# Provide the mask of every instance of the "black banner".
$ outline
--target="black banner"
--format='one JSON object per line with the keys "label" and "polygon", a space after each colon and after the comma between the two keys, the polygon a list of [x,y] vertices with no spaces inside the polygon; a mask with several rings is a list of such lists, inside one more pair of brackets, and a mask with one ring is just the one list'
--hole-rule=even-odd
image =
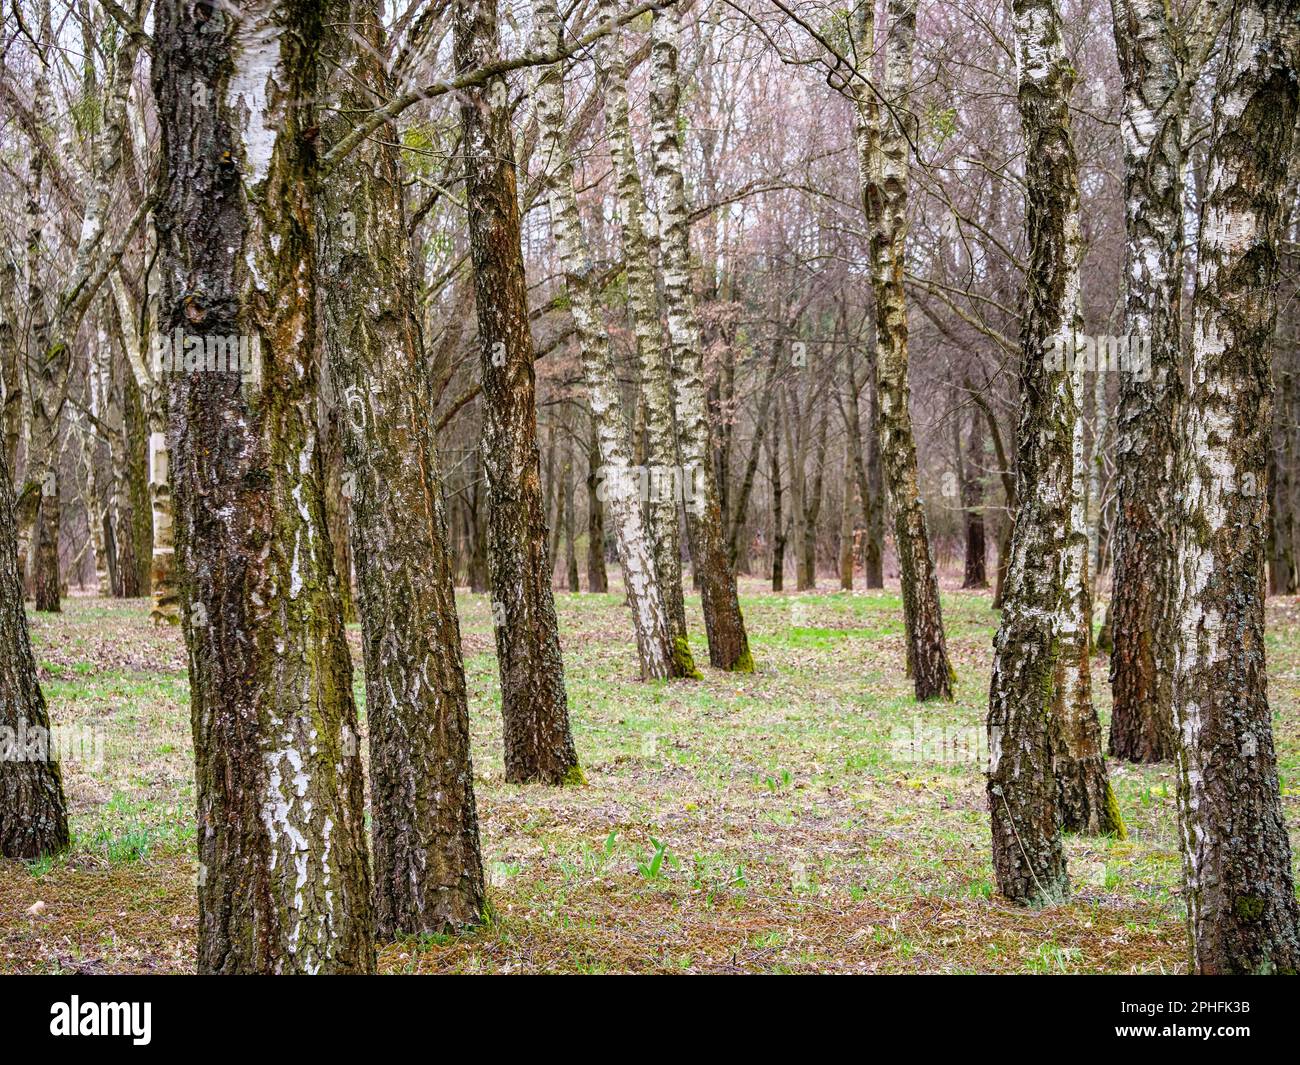
{"label": "black banner", "polygon": [[[927,1055],[946,1048],[987,1053],[993,1044],[1007,1040],[1036,1056],[1050,1047],[1086,1050],[1127,1044],[1159,1052],[1199,1045],[1219,1054],[1261,1040],[1281,1046],[1289,1042],[1295,1022],[1295,985],[1289,981],[1136,977],[889,977],[845,991],[858,1000],[850,1012],[829,1003],[813,1018],[804,1010],[792,1010],[800,994],[786,983],[779,990],[766,983],[715,995],[685,994],[677,982],[660,991],[672,1005],[643,990],[609,989],[620,1021],[601,1038],[653,1028],[658,1041],[707,1030],[738,1040],[787,1036],[805,1046],[810,1036],[844,1034],[850,1026],[855,1046],[911,1046]],[[590,991],[553,990],[562,1006],[530,989],[513,1002],[509,989],[498,985],[489,996],[477,987],[430,987],[421,980],[343,978],[331,980],[210,978],[78,977],[11,977],[0,980],[5,1049],[92,1051],[108,1044],[125,1055],[260,1050],[347,1049],[386,1045],[397,1017],[414,1021],[411,1037],[453,1008],[460,1024],[479,1020],[458,1001],[475,1002],[486,1024],[484,1039],[495,1043],[505,1017],[516,1037],[562,1028],[576,1041],[593,1020],[589,1009],[573,1009],[572,1002],[591,1003]],[[756,1014],[750,998],[772,996],[772,1010]],[[745,1009],[735,1010],[739,995],[745,996]]]}

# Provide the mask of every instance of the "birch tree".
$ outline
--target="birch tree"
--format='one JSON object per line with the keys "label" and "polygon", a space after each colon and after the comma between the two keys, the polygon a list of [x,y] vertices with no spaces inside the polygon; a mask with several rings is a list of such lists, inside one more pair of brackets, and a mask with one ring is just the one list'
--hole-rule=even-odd
{"label": "birch tree", "polygon": [[[1093,835],[1114,835],[1122,837],[1126,834],[1117,801],[1108,780],[1102,748],[1101,730],[1092,695],[1091,666],[1093,651],[1088,527],[1086,518],[1088,466],[1081,403],[1085,385],[1084,372],[1076,366],[1069,381],[1074,410],[1059,409],[1056,416],[1071,419],[1071,489],[1063,534],[1061,596],[1057,609],[1056,630],[1058,661],[1052,710],[1053,772],[1057,783],[1058,807],[1063,829]],[[1061,177],[1074,188],[1065,194],[1073,214],[1066,219],[1067,251],[1073,263],[1064,277],[1067,292],[1079,293],[1079,261],[1078,178],[1077,167],[1072,177],[1062,170]],[[1082,314],[1077,300],[1069,317],[1067,342],[1071,351],[1077,350],[1082,324]]]}
{"label": "birch tree", "polygon": [[1300,969],[1300,907],[1295,896],[1290,845],[1281,797],[1267,688],[1264,629],[1268,457],[1270,442],[1272,344],[1277,311],[1278,247],[1283,209],[1280,199],[1300,117],[1300,5],[1293,0],[1246,0],[1235,8],[1215,89],[1207,184],[1201,211],[1190,350],[1190,383],[1178,441],[1177,635],[1172,699],[1178,743],[1176,765],[1191,969],[1202,974],[1293,973]]}
{"label": "birch tree", "polygon": [[[506,779],[511,782],[576,783],[583,780],[570,730],[563,667],[553,595],[537,436],[534,356],[521,245],[515,157],[506,80],[500,74],[462,90],[460,107],[471,254],[474,273],[484,407],[482,454],[488,482],[489,550],[496,642],[501,677]],[[498,58],[496,0],[456,0],[453,22],[455,64],[460,75],[480,68]]]}
{"label": "birch tree", "polygon": [[683,475],[692,479],[696,488],[686,510],[692,560],[699,582],[711,663],[718,669],[752,673],[754,666],[727,547],[713,459],[711,429],[706,410],[702,345],[690,274],[690,230],[682,163],[678,58],[679,14],[673,5],[653,12],[651,60],[653,69],[650,109],[664,301],[673,373],[673,388]]}
{"label": "birch tree", "polygon": [[1078,300],[1080,246],[1077,167],[1069,132],[1069,97],[1074,75],[1064,49],[1059,11],[1054,0],[1015,0],[1013,7],[1019,102],[1025,153],[1026,221],[1030,249],[1022,314],[1019,422],[1017,428],[1016,515],[995,654],[987,723],[989,755],[988,790],[995,876],[999,892],[1013,902],[1038,907],[1065,901],[1069,892],[1053,763],[1053,713],[1062,681],[1058,633],[1064,590],[1066,537],[1072,501],[1073,427],[1077,413],[1073,379],[1063,356],[1073,352]]}
{"label": "birch tree", "polygon": [[[152,535],[150,590],[153,602],[150,619],[156,624],[179,625],[180,613],[174,568],[175,547],[166,424],[167,397],[161,367],[154,365],[138,322],[141,317],[118,271],[114,271],[109,280],[116,320],[128,361],[141,401],[148,431],[148,485]],[[154,322],[153,312],[143,316],[147,323]]]}
{"label": "birch tree", "polygon": [[[654,271],[648,213],[630,127],[627,88],[627,65],[618,33],[610,33],[595,45],[600,86],[604,96],[606,128],[613,160],[630,311],[637,346],[648,448],[647,465],[658,472],[680,466],[675,430],[669,361],[665,345]],[[675,491],[651,492],[645,512],[658,580],[666,611],[670,639],[686,677],[697,673],[689,645],[682,578],[679,497]],[[612,18],[617,10],[617,0],[601,0],[601,14]]]}
{"label": "birch tree", "polygon": [[[541,154],[549,161],[546,177],[551,217],[571,308],[576,323],[584,377],[595,424],[601,462],[605,468],[605,504],[615,531],[629,605],[632,612],[642,676],[646,678],[687,677],[695,673],[689,654],[679,655],[673,643],[642,511],[641,479],[633,468],[630,431],[622,411],[610,340],[591,281],[595,268],[587,251],[574,184],[574,168],[566,139],[563,62],[544,69],[537,86]],[[535,0],[533,8],[541,50],[558,51],[563,37],[560,15],[554,0]]]}
{"label": "birch tree", "polygon": [[323,501],[324,472],[316,414],[320,361],[313,206],[315,120],[309,102],[315,82],[313,37],[321,33],[320,9],[255,0],[232,9],[162,0],[155,15],[154,89],[163,141],[163,198],[157,217],[161,264],[160,329],[174,336],[168,394],[182,625],[188,651],[197,786],[198,966],[200,973],[342,973],[374,970],[372,908],[352,673]]}
{"label": "birch tree", "polygon": [[62,850],[69,842],[68,822],[60,768],[50,743],[50,720],[39,682],[27,625],[18,557],[14,501],[7,456],[0,450],[0,857],[33,859]]}
{"label": "birch tree", "polygon": [[[918,482],[916,448],[912,427],[908,375],[908,313],[904,286],[910,141],[904,122],[908,122],[917,0],[890,0],[887,6],[890,22],[885,44],[884,111],[861,76],[854,84],[862,197],[870,232],[871,263],[876,319],[875,361],[881,452],[892,512],[905,618],[908,669],[918,700],[951,699],[954,674],[947,654],[938,585]],[[856,56],[864,68],[875,50],[874,20],[869,0],[862,0],[852,18]]]}
{"label": "birch tree", "polygon": [[1187,164],[1192,87],[1213,44],[1225,7],[1217,0],[1196,5],[1193,18],[1180,23],[1173,9],[1161,0],[1112,0],[1114,35],[1124,87],[1121,121],[1125,160],[1126,336],[1150,343],[1150,366],[1121,374],[1116,426],[1117,511],[1112,609],[1110,676],[1113,698],[1109,751],[1113,756],[1136,762],[1167,761],[1173,754],[1171,694],[1175,616],[1172,609],[1176,529],[1168,517],[1173,511],[1175,432],[1184,406],[1180,325],[1184,280],[1185,170]]}
{"label": "birch tree", "polygon": [[[356,563],[365,665],[376,932],[379,937],[458,930],[481,920],[485,898],[470,748],[468,703],[434,424],[432,389],[417,300],[418,283],[408,232],[397,129],[390,123],[337,162],[319,181],[317,224],[323,333],[332,389],[341,408],[347,486],[351,497],[350,539]],[[351,130],[350,118],[390,96],[392,88],[384,60],[385,42],[377,0],[329,0],[326,6],[320,78],[322,144],[328,149]]]}

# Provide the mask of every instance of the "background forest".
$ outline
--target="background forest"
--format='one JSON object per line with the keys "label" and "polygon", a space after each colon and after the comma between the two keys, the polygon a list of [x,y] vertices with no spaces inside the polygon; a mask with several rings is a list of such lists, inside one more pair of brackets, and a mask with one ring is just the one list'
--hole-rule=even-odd
{"label": "background forest", "polygon": [[[0,971],[1274,972],[1300,967],[1293,839],[1299,830],[1300,222],[1300,8],[1284,0],[871,2],[538,0],[12,0],[0,36],[0,431],[0,737]],[[43,727],[63,761],[16,754]]]}

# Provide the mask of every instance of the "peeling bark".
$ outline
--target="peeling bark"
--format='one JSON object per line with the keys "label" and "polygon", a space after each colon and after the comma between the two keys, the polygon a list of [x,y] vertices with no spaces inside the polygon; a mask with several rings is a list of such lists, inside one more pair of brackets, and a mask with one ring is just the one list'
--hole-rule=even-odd
{"label": "peeling bark", "polygon": [[1183,55],[1174,34],[1173,13],[1161,0],[1112,0],[1116,44],[1124,85],[1121,127],[1124,142],[1127,252],[1126,283],[1126,328],[1129,336],[1150,336],[1151,373],[1121,375],[1116,440],[1117,509],[1110,676],[1113,698],[1109,751],[1113,756],[1136,762],[1164,761],[1173,755],[1171,689],[1174,618],[1171,609],[1172,562],[1176,533],[1172,523],[1175,426],[1182,406],[1182,377],[1180,369],[1180,312],[1183,283],[1185,130],[1190,99]]}
{"label": "peeling bark", "polygon": [[373,971],[375,961],[361,766],[351,669],[324,510],[324,471],[316,413],[321,341],[315,303],[315,247],[310,99],[315,80],[312,41],[320,32],[320,7],[314,2],[255,0],[235,11],[164,0],[156,10],[154,89],[162,131],[163,197],[157,215],[162,281],[159,327],[213,340],[244,336],[251,356],[248,373],[191,368],[168,374],[169,452],[174,465],[177,565],[189,669],[197,783],[198,965],[200,973],[337,973]]}
{"label": "peeling bark", "polygon": [[[364,141],[321,178],[317,202],[319,290],[331,386],[339,406],[352,549],[356,564],[365,667],[376,934],[381,938],[461,930],[482,920],[485,893],[470,747],[468,702],[433,414],[432,381],[419,317],[418,280],[408,232],[397,131],[391,124]],[[321,115],[321,142],[326,151],[351,131],[351,117],[391,94],[379,0],[326,0],[320,91],[327,108]]]}
{"label": "peeling bark", "polygon": [[1054,355],[1073,350],[1079,285],[1078,170],[1070,135],[1068,102],[1074,74],[1066,56],[1056,0],[1014,0],[1013,15],[1019,84],[1018,97],[1025,144],[1026,219],[1030,248],[1022,315],[1019,420],[1017,431],[1016,514],[995,655],[987,722],[989,753],[988,783],[995,878],[1000,893],[1015,903],[1038,907],[1066,901],[1069,887],[1059,825],[1059,803],[1053,769],[1053,714],[1061,684],[1061,611],[1066,598],[1064,564],[1072,499],[1073,431],[1077,411],[1071,372],[1055,365]]}
{"label": "peeling bark", "polygon": [[[59,763],[53,760],[48,742],[50,720],[40,687],[25,614],[18,558],[13,492],[6,455],[0,450],[0,749],[0,853],[0,857],[30,859],[65,849],[70,839]],[[42,751],[42,736],[47,740]]]}
{"label": "peeling bark", "polygon": [[[556,785],[582,780],[570,729],[542,497],[536,418],[536,383],[523,260],[513,141],[505,80],[499,77],[462,93],[461,112],[467,198],[483,381],[484,417],[482,452],[488,483],[489,522],[488,543],[502,693],[506,778],[511,783],[539,782]],[[499,46],[494,0],[457,0],[454,15],[455,68],[463,73],[495,60]]]}
{"label": "peeling bark", "polygon": [[[947,654],[938,585],[918,483],[916,449],[910,413],[908,370],[908,317],[904,284],[910,142],[901,123],[909,107],[917,0],[889,0],[890,25],[885,48],[884,94],[888,102],[887,115],[865,84],[855,82],[858,149],[863,203],[869,226],[876,319],[876,376],[882,461],[893,515],[905,619],[908,669],[918,700],[951,699],[954,676]],[[874,49],[874,21],[867,4],[860,5],[854,23],[855,49],[864,64]]]}
{"label": "peeling bark", "polygon": [[[565,276],[570,305],[577,326],[582,366],[606,480],[605,503],[615,531],[628,602],[632,612],[642,678],[695,676],[694,666],[676,653],[644,520],[639,476],[634,476],[630,430],[622,412],[611,343],[591,280],[595,268],[588,253],[574,187],[574,166],[568,150],[564,121],[565,99],[563,64],[556,64],[544,70],[537,87],[539,120],[541,127],[540,150],[549,163],[547,178],[552,226]],[[541,50],[559,50],[563,26],[555,0],[533,0]]]}
{"label": "peeling bark", "polygon": [[674,6],[654,11],[652,34],[652,82],[650,110],[663,285],[682,467],[701,486],[685,509],[694,571],[700,586],[711,664],[722,670],[751,673],[754,667],[728,552],[712,452],[712,434],[706,410],[702,345],[690,275],[690,231],[682,165],[678,60],[679,14]]}
{"label": "peeling bark", "polygon": [[1300,5],[1293,0],[1245,0],[1235,10],[1215,91],[1206,194],[1202,205],[1192,321],[1190,386],[1178,440],[1177,636],[1172,698],[1178,744],[1176,761],[1191,969],[1204,974],[1294,973],[1300,970],[1300,907],[1295,896],[1290,845],[1281,801],[1266,677],[1264,616],[1268,450],[1270,446],[1272,344],[1277,311],[1278,249],[1282,211],[1280,200],[1300,114]]}

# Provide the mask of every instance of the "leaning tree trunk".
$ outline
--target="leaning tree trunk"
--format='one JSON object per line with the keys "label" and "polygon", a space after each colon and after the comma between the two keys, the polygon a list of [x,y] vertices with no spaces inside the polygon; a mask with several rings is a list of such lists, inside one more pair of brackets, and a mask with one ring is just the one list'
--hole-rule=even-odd
{"label": "leaning tree trunk", "polygon": [[17,536],[13,494],[6,455],[0,449],[0,857],[32,859],[64,849],[70,840],[59,762],[53,759],[49,718],[38,680],[37,669],[29,638],[17,552]]}
{"label": "leaning tree trunk", "polygon": [[726,541],[713,458],[712,434],[706,409],[702,345],[691,282],[689,221],[682,165],[678,58],[679,14],[674,6],[653,13],[652,48],[653,77],[650,98],[651,132],[658,203],[663,287],[673,371],[673,381],[683,478],[692,483],[692,497],[685,508],[693,568],[699,582],[711,663],[718,669],[750,673],[754,668]]}
{"label": "leaning tree trunk", "polygon": [[1127,245],[1126,328],[1128,337],[1150,337],[1150,371],[1121,374],[1116,425],[1117,516],[1115,534],[1110,673],[1113,701],[1108,750],[1112,756],[1135,762],[1159,762],[1173,757],[1171,696],[1173,640],[1178,621],[1172,610],[1175,529],[1172,522],[1175,427],[1181,411],[1183,386],[1180,365],[1180,312],[1183,283],[1185,131],[1190,96],[1168,6],[1161,0],[1112,0],[1116,46],[1124,82],[1122,125],[1125,156],[1126,234]]}
{"label": "leaning tree trunk", "polygon": [[1191,383],[1179,434],[1178,631],[1172,701],[1178,742],[1176,761],[1191,969],[1204,974],[1294,973],[1300,970],[1300,909],[1294,892],[1290,846],[1281,798],[1267,691],[1264,606],[1266,459],[1270,447],[1271,353],[1277,305],[1280,199],[1300,112],[1300,4],[1293,0],[1247,0],[1228,37],[1214,99],[1206,194],[1203,202],[1192,318]]}
{"label": "leaning tree trunk", "polygon": [[[356,565],[365,667],[376,932],[379,937],[460,930],[482,919],[485,893],[471,759],[468,702],[433,414],[432,384],[419,317],[418,282],[408,232],[397,129],[390,124],[342,158],[321,181],[317,215],[324,336],[331,383],[340,407],[345,486],[351,489],[350,537]],[[391,94],[379,0],[328,0],[320,87],[331,107],[322,117],[321,140],[326,149],[351,130],[350,115]],[[348,70],[348,80],[338,79],[335,69]]]}
{"label": "leaning tree trunk", "polygon": [[[889,105],[885,115],[869,88],[859,82],[855,87],[862,196],[870,231],[872,274],[876,316],[876,378],[879,401],[881,452],[893,516],[907,639],[907,663],[917,700],[951,699],[954,674],[947,654],[938,585],[918,483],[916,448],[910,413],[907,310],[904,285],[910,142],[901,122],[908,109],[917,0],[889,0],[890,26],[886,43],[884,92]],[[863,57],[873,54],[874,23],[864,3],[856,18],[857,53]]]}
{"label": "leaning tree trunk", "polygon": [[1066,56],[1056,0],[1015,0],[1013,12],[1019,75],[1018,97],[1026,150],[1026,222],[1030,245],[1021,328],[1020,411],[1017,433],[1016,515],[995,654],[987,723],[989,752],[988,792],[992,826],[993,863],[998,890],[1011,901],[1037,907],[1065,901],[1069,888],[1059,824],[1057,789],[1053,773],[1052,711],[1059,682],[1058,620],[1063,598],[1063,563],[1072,492],[1073,423],[1077,413],[1071,375],[1064,367],[1065,357],[1073,354],[1075,309],[1078,300],[1079,252],[1077,164],[1070,136],[1068,102],[1074,74]]}
{"label": "leaning tree trunk", "polygon": [[[467,89],[461,98],[466,190],[483,379],[484,421],[482,452],[488,480],[490,562],[502,696],[506,779],[510,782],[570,783],[583,781],[570,729],[541,488],[535,400],[536,386],[520,228],[513,142],[505,79],[497,77],[484,86]],[[498,59],[497,9],[493,0],[457,0],[454,17],[454,50],[457,71],[470,71]]]}
{"label": "leaning tree trunk", "polygon": [[[321,30],[319,9],[259,0],[231,10],[164,0],[155,13],[154,91],[162,133],[163,192],[157,218],[161,268],[160,329],[184,331],[204,352],[188,350],[168,382],[170,446],[175,488],[177,566],[189,667],[197,783],[198,967],[201,973],[332,973],[373,971],[375,959],[360,754],[349,657],[323,504],[324,472],[316,414],[321,336],[316,316],[311,141],[314,50],[308,44]],[[240,344],[245,339],[237,371],[216,369]]]}
{"label": "leaning tree trunk", "polygon": [[[537,87],[541,154],[548,162],[547,180],[551,218],[572,312],[577,326],[581,359],[605,480],[603,495],[615,531],[628,601],[631,608],[642,677],[653,678],[697,676],[688,651],[684,655],[674,646],[643,515],[641,481],[633,467],[632,443],[628,424],[623,414],[611,344],[591,278],[595,271],[582,228],[565,128],[565,86],[562,62],[545,69]],[[540,47],[545,51],[559,51],[563,26],[555,0],[533,0]],[[567,472],[569,540],[572,552],[572,469]]]}
{"label": "leaning tree trunk", "polygon": [[[665,472],[679,469],[669,369],[651,253],[651,242],[646,228],[647,211],[630,128],[626,63],[618,34],[613,32],[596,43],[597,65],[605,101],[606,123],[615,171],[629,304],[637,344],[650,472],[665,481]],[[697,672],[689,647],[682,579],[679,497],[675,490],[651,492],[644,513],[651,541],[657,575],[667,615],[670,637],[688,676]],[[601,0],[601,16],[612,16],[618,8],[614,0]]]}

